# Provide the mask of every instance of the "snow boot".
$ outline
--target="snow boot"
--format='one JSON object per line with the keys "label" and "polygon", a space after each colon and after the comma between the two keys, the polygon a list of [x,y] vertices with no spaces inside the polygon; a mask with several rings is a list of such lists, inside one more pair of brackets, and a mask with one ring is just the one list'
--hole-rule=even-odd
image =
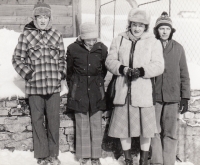
{"label": "snow boot", "polygon": [[133,162],[131,154],[131,150],[130,149],[128,150],[124,150],[125,161],[126,165],[133,165]]}
{"label": "snow boot", "polygon": [[140,150],[140,156],[139,165],[148,165],[148,161],[149,151],[144,151]]}

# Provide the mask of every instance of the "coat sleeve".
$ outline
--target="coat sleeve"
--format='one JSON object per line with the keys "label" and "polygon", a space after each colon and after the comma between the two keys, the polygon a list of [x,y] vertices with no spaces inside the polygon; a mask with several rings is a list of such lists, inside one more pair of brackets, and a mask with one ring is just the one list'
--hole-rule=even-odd
{"label": "coat sleeve", "polygon": [[105,63],[108,53],[107,47],[104,45],[103,44],[102,55],[102,76],[104,79],[107,73],[107,69],[105,65]]}
{"label": "coat sleeve", "polygon": [[27,55],[27,41],[26,37],[23,33],[19,36],[18,41],[18,43],[15,48],[14,53],[12,57],[12,64],[17,73],[23,78],[25,79],[27,75],[31,72],[33,72],[28,66],[26,63]]}
{"label": "coat sleeve", "polygon": [[182,47],[182,52],[180,62],[180,72],[181,88],[181,98],[191,99],[190,98],[190,80],[189,75],[188,68],[186,60],[185,52],[183,48]]}
{"label": "coat sleeve", "polygon": [[60,51],[59,52],[59,72],[63,73],[66,77],[67,68],[66,65],[67,65],[66,62],[66,58],[65,53],[63,40],[62,35],[60,35],[59,44]]}
{"label": "coat sleeve", "polygon": [[70,52],[70,48],[68,46],[67,50],[67,54],[66,52],[67,56],[67,82],[69,88],[71,78],[73,74],[73,58]]}
{"label": "coat sleeve", "polygon": [[161,43],[159,40],[156,40],[154,44],[153,45],[152,51],[151,54],[151,59],[150,63],[146,64],[148,65],[143,66],[145,73],[144,78],[150,78],[155,77],[163,73],[164,69],[164,64],[163,51]]}
{"label": "coat sleeve", "polygon": [[118,42],[119,38],[118,36],[117,38],[113,39],[112,43],[110,47],[110,50],[106,59],[106,60],[105,64],[109,72],[110,71],[112,74],[117,75],[122,75],[119,73],[119,69],[120,65],[122,65],[118,58],[118,44],[119,46]]}

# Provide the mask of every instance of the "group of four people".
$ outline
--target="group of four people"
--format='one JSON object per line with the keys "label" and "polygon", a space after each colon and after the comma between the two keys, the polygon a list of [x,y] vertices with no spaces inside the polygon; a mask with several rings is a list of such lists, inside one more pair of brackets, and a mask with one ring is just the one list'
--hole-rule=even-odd
{"label": "group of four people", "polygon": [[[102,141],[102,111],[106,109],[106,101],[104,85],[104,79],[108,71],[117,76],[115,87],[116,91],[114,100],[113,102],[115,106],[111,118],[108,135],[120,139],[125,158],[126,165],[133,165],[130,149],[131,149],[131,137],[140,137],[140,165],[147,165],[150,145],[152,149],[152,154],[150,163],[153,165],[172,165],[175,163],[177,140],[177,119],[179,112],[183,113],[187,111],[190,97],[190,82],[184,50],[180,44],[172,39],[173,34],[175,30],[172,25],[172,21],[165,11],[161,16],[157,19],[153,34],[149,33],[150,16],[145,10],[137,9],[131,9],[128,16],[128,25],[126,31],[120,34],[113,40],[108,54],[107,48],[98,38],[98,27],[92,23],[83,23],[80,27],[80,35],[75,42],[68,46],[66,56],[65,53],[62,35],[52,27],[52,18],[51,7],[47,4],[39,2],[34,6],[33,15],[33,21],[26,25],[23,32],[20,36],[14,52],[12,62],[15,69],[26,81],[26,93],[28,95],[31,112],[34,148],[34,157],[38,159],[37,163],[41,165],[60,165],[61,163],[58,158],[59,150],[59,127],[60,121],[59,116],[61,81],[66,79],[69,89],[67,107],[75,111],[76,131],[76,155],[79,159],[81,165],[101,165],[100,160],[102,153],[101,145]],[[45,114],[47,127],[43,126]]]}

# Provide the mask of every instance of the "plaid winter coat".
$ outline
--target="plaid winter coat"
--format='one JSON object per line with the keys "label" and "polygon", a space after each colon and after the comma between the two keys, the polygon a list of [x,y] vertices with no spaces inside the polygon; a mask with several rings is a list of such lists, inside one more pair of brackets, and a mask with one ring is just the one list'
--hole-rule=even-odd
{"label": "plaid winter coat", "polygon": [[[25,26],[23,33],[19,36],[18,43],[15,49],[13,54],[12,63],[15,69],[20,76],[26,80],[25,87],[26,85],[26,94],[34,94],[45,95],[60,92],[60,88],[61,74],[66,75],[66,66],[64,46],[62,37],[60,33],[56,30],[52,28],[46,31],[42,31],[38,29],[34,26],[33,22],[32,22]],[[32,79],[26,79],[26,76],[33,71]]]}

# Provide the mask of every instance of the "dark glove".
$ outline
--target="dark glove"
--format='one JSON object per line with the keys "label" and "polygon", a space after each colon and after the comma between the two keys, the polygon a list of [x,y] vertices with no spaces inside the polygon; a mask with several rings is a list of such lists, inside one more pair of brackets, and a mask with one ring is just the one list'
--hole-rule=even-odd
{"label": "dark glove", "polygon": [[26,80],[32,79],[32,77],[33,71],[30,71],[25,77]]}
{"label": "dark glove", "polygon": [[141,68],[136,68],[132,69],[131,73],[132,71],[132,77],[135,78],[141,77],[144,76],[144,70],[141,66]]}
{"label": "dark glove", "polygon": [[184,98],[182,98],[180,102],[180,105],[179,110],[181,110],[181,114],[183,114],[188,111],[188,100]]}

